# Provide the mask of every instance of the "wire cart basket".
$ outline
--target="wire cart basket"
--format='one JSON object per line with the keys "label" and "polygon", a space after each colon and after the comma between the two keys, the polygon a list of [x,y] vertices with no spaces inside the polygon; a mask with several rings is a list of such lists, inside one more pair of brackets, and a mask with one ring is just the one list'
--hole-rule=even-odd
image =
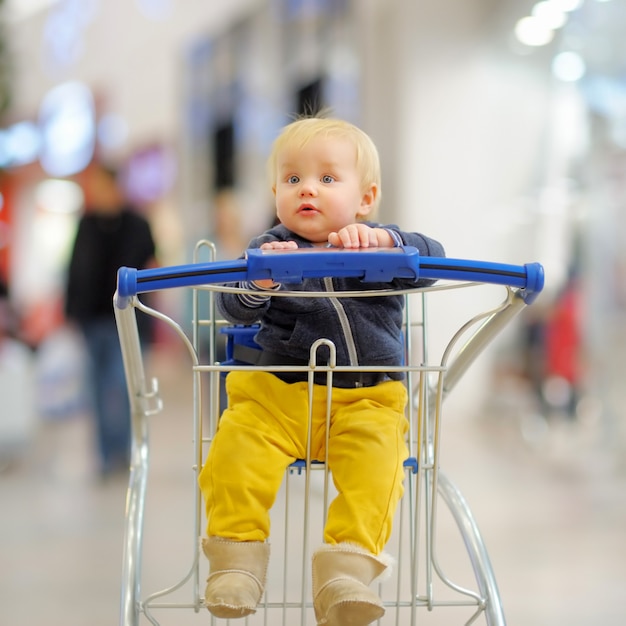
{"label": "wire cart basket", "polygon": [[[335,492],[326,465],[304,457],[290,466],[272,512],[271,557],[265,594],[255,614],[239,620],[221,620],[210,615],[204,606],[203,593],[208,564],[201,554],[200,541],[205,529],[203,502],[196,482],[216,428],[222,406],[223,378],[228,371],[255,368],[239,356],[259,347],[254,343],[255,327],[234,327],[217,318],[214,297],[217,290],[244,291],[226,283],[273,278],[276,282],[295,283],[309,277],[357,277],[366,281],[389,282],[395,277],[429,278],[439,281],[428,288],[334,293],[333,297],[368,297],[402,293],[406,298],[404,335],[406,362],[396,368],[403,372],[409,393],[408,411],[410,456],[406,462],[405,491],[396,515],[392,537],[386,549],[396,559],[391,578],[375,584],[387,612],[376,624],[406,626],[426,623],[424,613],[449,611],[444,623],[506,625],[501,599],[486,547],[465,498],[439,467],[443,401],[486,346],[539,294],[545,281],[541,264],[512,265],[459,259],[422,257],[414,248],[343,250],[247,251],[245,259],[215,262],[215,246],[204,240],[196,246],[193,264],[141,270],[120,267],[114,303],[131,407],[132,430],[131,465],[126,507],[120,617],[121,626],[180,624],[183,610],[190,623],[309,626],[315,624],[312,606],[310,564],[312,549],[321,543],[326,509]],[[163,409],[157,380],[147,378],[136,320],[136,310],[152,316],[169,326],[190,357],[192,373],[192,454],[193,507],[187,572],[158,591],[144,590],[142,564],[150,452],[150,419]],[[474,287],[487,284],[504,292],[495,307],[471,317],[452,336],[435,362],[429,356],[428,302],[442,292]],[[437,527],[442,503],[461,539],[472,581],[455,582],[447,575],[439,559]],[[322,338],[311,347],[309,365],[264,367],[263,371],[306,370],[311,388],[314,374],[325,373],[330,397],[334,373],[374,368],[348,368],[335,365],[333,344]],[[139,294],[175,288],[190,292],[191,321],[181,322],[143,303]],[[325,364],[317,363],[318,346],[327,345],[332,358]],[[298,297],[328,297],[328,293],[297,292]]]}

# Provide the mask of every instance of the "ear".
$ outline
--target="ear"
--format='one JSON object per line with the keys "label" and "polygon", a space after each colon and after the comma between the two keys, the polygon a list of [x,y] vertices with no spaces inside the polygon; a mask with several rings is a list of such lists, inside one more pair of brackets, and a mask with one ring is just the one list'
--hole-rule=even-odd
{"label": "ear", "polygon": [[376,199],[378,195],[378,187],[375,183],[371,183],[365,190],[363,193],[360,205],[356,215],[359,217],[364,217],[368,215],[374,208]]}

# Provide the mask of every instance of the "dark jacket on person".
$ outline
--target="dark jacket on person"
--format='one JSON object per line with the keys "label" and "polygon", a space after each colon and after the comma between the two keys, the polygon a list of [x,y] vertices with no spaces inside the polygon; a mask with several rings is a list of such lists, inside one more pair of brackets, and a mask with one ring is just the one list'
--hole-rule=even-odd
{"label": "dark jacket on person", "polygon": [[80,220],[68,269],[65,304],[65,312],[68,318],[82,324],[101,318],[114,319],[112,299],[116,288],[117,272],[121,266],[143,268],[155,258],[155,245],[148,221],[131,207],[125,207],[119,214],[103,215],[96,212],[87,212]]}

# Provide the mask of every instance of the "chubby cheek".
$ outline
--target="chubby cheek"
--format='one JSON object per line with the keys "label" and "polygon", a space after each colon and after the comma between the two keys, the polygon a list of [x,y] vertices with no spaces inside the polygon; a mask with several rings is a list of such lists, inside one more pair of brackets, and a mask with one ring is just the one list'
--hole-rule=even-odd
{"label": "chubby cheek", "polygon": [[289,201],[284,193],[279,192],[275,196],[275,203],[277,211],[284,211],[288,205]]}
{"label": "chubby cheek", "polygon": [[288,221],[290,220],[290,216],[293,212],[289,209],[292,203],[286,201],[284,197],[276,196],[275,208],[276,210],[276,215],[281,222]]}

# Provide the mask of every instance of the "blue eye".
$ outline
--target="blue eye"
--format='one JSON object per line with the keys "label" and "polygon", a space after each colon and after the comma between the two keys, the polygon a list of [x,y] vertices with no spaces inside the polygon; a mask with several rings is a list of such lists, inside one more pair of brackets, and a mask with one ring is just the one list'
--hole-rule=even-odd
{"label": "blue eye", "polygon": [[329,175],[324,175],[322,178],[322,182],[327,183],[331,183],[334,181],[334,177],[333,177]]}
{"label": "blue eye", "polygon": [[291,175],[287,180],[288,183],[293,184],[299,182],[299,177],[295,175]]}

